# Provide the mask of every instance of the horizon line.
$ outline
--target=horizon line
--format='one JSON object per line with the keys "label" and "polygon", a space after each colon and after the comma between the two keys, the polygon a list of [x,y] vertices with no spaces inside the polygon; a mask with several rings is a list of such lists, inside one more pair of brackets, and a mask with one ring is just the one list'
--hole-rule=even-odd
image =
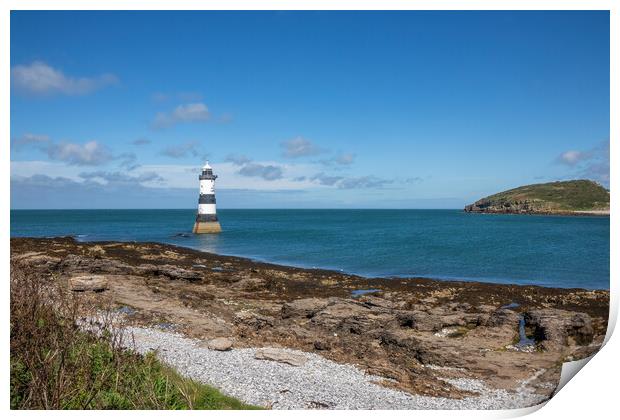
{"label": "horizon line", "polygon": [[[463,210],[460,207],[456,208],[368,208],[364,207],[348,208],[335,208],[331,207],[319,208],[303,208],[291,207],[271,208],[261,207],[251,208],[245,207],[247,208],[220,208],[217,210]],[[194,208],[11,208],[10,211],[64,211],[71,210],[69,211],[78,210],[92,211],[107,210],[189,210],[198,211]]]}

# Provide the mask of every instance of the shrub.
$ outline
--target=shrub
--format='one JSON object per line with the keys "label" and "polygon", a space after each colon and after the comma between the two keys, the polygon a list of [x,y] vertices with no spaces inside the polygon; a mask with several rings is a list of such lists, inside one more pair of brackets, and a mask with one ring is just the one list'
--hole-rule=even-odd
{"label": "shrub", "polygon": [[12,409],[248,409],[253,407],[225,395],[213,388],[182,377],[172,369],[158,361],[154,354],[140,355],[123,347],[122,329],[114,328],[104,320],[100,335],[85,331],[79,327],[80,314],[87,313],[86,300],[63,287],[54,278],[28,272],[25,267],[11,264],[10,294],[10,404]]}

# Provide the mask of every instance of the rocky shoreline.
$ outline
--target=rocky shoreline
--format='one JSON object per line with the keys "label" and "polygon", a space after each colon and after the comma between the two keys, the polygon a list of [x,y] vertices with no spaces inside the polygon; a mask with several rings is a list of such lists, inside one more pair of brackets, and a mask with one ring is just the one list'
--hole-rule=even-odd
{"label": "rocky shoreline", "polygon": [[[173,351],[171,333],[190,355],[180,362],[180,371],[194,372],[190,366],[194,347],[206,350],[201,357],[252,351],[253,360],[287,369],[302,369],[317,356],[329,363],[351,366],[372,378],[373,387],[405,395],[404,408],[424,408],[423,400],[447,408],[467,407],[496,408],[535,404],[550,397],[559,380],[562,362],[587,357],[599,349],[606,333],[610,292],[602,290],[564,289],[469,282],[452,282],[418,278],[399,279],[367,278],[325,270],[301,269],[212,254],[159,243],[126,243],[116,242],[82,243],[69,238],[11,238],[11,261],[97,301],[110,301],[119,313],[123,313],[136,332],[156,339],[165,361]],[[307,361],[296,367],[268,352],[255,353],[262,348],[275,348],[287,352],[304,352]],[[307,408],[310,400],[293,392],[290,399],[275,395],[283,408]],[[249,402],[269,406],[270,390],[254,400],[241,382],[237,393]],[[206,375],[202,379],[233,393],[236,382]],[[314,408],[336,408],[355,405],[353,400],[344,399],[342,404],[317,400]],[[250,364],[237,366],[249,375],[265,375]],[[391,408],[381,402],[369,408]],[[526,392],[530,397],[518,400]]]}
{"label": "rocky shoreline", "polygon": [[533,215],[562,216],[600,216],[598,217],[610,216],[610,210],[592,210],[574,211],[539,209],[534,209],[528,206],[521,206],[517,205],[507,206],[486,206],[482,203],[476,203],[466,206],[463,211],[467,213],[501,214]]}

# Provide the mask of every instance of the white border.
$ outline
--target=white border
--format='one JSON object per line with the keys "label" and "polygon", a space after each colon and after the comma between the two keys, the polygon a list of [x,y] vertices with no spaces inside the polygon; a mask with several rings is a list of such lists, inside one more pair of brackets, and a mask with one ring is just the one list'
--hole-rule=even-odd
{"label": "white border", "polygon": [[[2,135],[4,163],[0,169],[3,173],[0,195],[3,199],[1,224],[3,235],[2,248],[4,257],[0,259],[4,294],[2,318],[4,345],[2,349],[2,374],[3,382],[2,407],[8,411],[9,403],[9,310],[8,301],[9,291],[10,181],[9,141],[10,137],[10,10],[257,10],[507,10],[610,10],[611,36],[611,98],[610,109],[611,121],[610,134],[611,160],[617,162],[618,150],[614,143],[618,136],[618,125],[613,116],[618,115],[618,45],[620,21],[617,2],[607,1],[510,0],[494,1],[437,0],[433,1],[395,0],[372,1],[366,0],[305,0],[301,1],[267,0],[263,1],[233,0],[223,2],[191,0],[107,0],[78,1],[72,0],[49,1],[43,0],[5,0],[0,3],[0,76],[2,97],[0,103],[0,128]],[[578,379],[571,381],[542,409],[532,414],[530,418],[611,418],[618,407],[617,385],[620,371],[616,355],[620,354],[618,339],[608,334],[606,347],[578,374]],[[154,418],[216,416],[220,418],[237,418],[249,416],[255,418],[294,417],[307,418],[317,416],[334,418],[339,417],[374,418],[388,416],[395,418],[444,418],[457,416],[466,419],[515,417],[533,411],[526,409],[509,411],[444,411],[334,412],[314,411],[222,412],[212,413],[190,412],[117,412],[113,413],[93,412],[87,415],[102,418],[109,415]],[[611,258],[611,302],[610,333],[615,325],[618,313],[616,274],[618,270],[618,259]],[[51,418],[82,417],[84,412],[9,412],[11,416],[28,417],[43,415]],[[611,255],[618,255],[618,224],[613,211],[611,221]],[[611,185],[617,185],[617,174],[611,166]],[[618,199],[612,193],[611,208],[617,209]]]}

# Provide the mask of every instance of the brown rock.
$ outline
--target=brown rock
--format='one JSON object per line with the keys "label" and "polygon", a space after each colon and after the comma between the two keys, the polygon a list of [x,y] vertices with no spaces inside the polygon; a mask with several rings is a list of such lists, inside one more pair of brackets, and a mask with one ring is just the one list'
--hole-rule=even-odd
{"label": "brown rock", "polygon": [[152,264],[141,264],[136,267],[135,268],[136,273],[140,275],[156,275],[157,271],[157,266]]}
{"label": "brown rock", "polygon": [[330,304],[319,312],[315,314],[312,320],[313,323],[330,329],[337,328],[342,324],[344,320],[356,320],[363,321],[371,312],[368,308],[353,301],[338,299],[330,299]]}
{"label": "brown rock", "polygon": [[109,258],[94,258],[71,254],[67,256],[58,264],[59,268],[65,272],[84,272],[97,273],[120,274],[133,274],[134,270],[133,267],[120,261]]}
{"label": "brown rock", "polygon": [[235,313],[234,322],[235,324],[249,327],[255,330],[259,330],[268,327],[274,327],[275,319],[269,316],[254,313],[245,311]]}
{"label": "brown rock", "polygon": [[476,311],[487,314],[489,314],[493,312],[497,309],[497,306],[482,304],[475,307]]}
{"label": "brown rock", "polygon": [[594,333],[590,316],[584,313],[578,313],[555,309],[540,309],[538,310],[531,310],[524,314],[525,323],[527,327],[533,328],[535,338],[540,341],[544,348],[548,350],[568,345],[586,345],[591,343],[593,338]]}
{"label": "brown rock", "polygon": [[223,351],[227,351],[231,350],[233,345],[233,341],[231,339],[223,337],[219,337],[211,340],[207,342],[207,347],[212,350]]}
{"label": "brown rock", "polygon": [[202,273],[195,270],[191,270],[172,265],[164,264],[165,265],[142,264],[134,268],[134,270],[137,274],[145,276],[163,276],[167,277],[171,280],[182,280],[192,282],[196,282],[202,280]]}
{"label": "brown rock", "polygon": [[285,303],[282,307],[281,313],[282,319],[298,317],[310,318],[327,306],[327,300],[315,298],[307,298],[305,299],[300,299]]}
{"label": "brown rock", "polygon": [[72,291],[90,291],[101,292],[108,289],[108,281],[105,275],[78,275],[70,278],[69,281],[69,286]]}
{"label": "brown rock", "polygon": [[420,363],[424,365],[451,366],[459,365],[467,362],[468,357],[458,345],[449,345],[447,341],[451,339],[442,339],[435,336],[427,337],[414,336],[415,332],[408,330],[388,330],[383,332],[380,338],[383,347],[400,349],[402,355],[408,357],[412,357]]}
{"label": "brown rock", "polygon": [[509,309],[498,309],[490,315],[486,322],[486,326],[495,327],[499,327],[508,326],[512,327],[517,328],[520,320],[520,315],[514,311]]}
{"label": "brown rock", "polygon": [[202,278],[202,274],[197,271],[185,269],[176,266],[170,265],[161,265],[157,267],[157,275],[162,275],[167,277],[173,280],[182,280],[192,282],[200,281]]}
{"label": "brown rock", "polygon": [[318,350],[329,350],[332,348],[331,344],[328,340],[322,339],[316,339],[313,344],[315,349]]}
{"label": "brown rock", "polygon": [[370,313],[363,316],[355,316],[344,318],[341,322],[339,326],[340,329],[354,334],[364,334],[376,329],[381,329],[388,326],[393,325],[394,317],[393,315],[384,313]]}
{"label": "brown rock", "polygon": [[414,337],[410,332],[399,330],[386,330],[381,334],[380,339],[382,345],[395,346],[407,348],[413,350],[417,349],[419,345],[419,340]]}
{"label": "brown rock", "polygon": [[370,308],[381,308],[390,309],[394,308],[395,304],[389,300],[374,296],[370,295],[364,295],[358,298],[358,303],[359,302]]}
{"label": "brown rock", "polygon": [[234,287],[246,291],[257,291],[263,289],[266,283],[266,281],[262,279],[256,278],[247,277],[243,278],[234,284]]}
{"label": "brown rock", "polygon": [[256,349],[255,356],[256,359],[265,360],[275,361],[281,363],[285,363],[294,366],[302,366],[307,362],[307,358],[305,356],[294,353],[289,352],[283,349],[270,348]]}
{"label": "brown rock", "polygon": [[420,311],[399,311],[396,315],[396,319],[401,327],[406,327],[414,329],[418,331],[426,331],[431,332],[436,331],[442,328],[443,322],[439,316]]}
{"label": "brown rock", "polygon": [[48,255],[42,255],[38,252],[31,252],[11,257],[11,261],[19,261],[23,263],[26,263],[32,266],[53,270],[57,268],[61,261],[60,258]]}

